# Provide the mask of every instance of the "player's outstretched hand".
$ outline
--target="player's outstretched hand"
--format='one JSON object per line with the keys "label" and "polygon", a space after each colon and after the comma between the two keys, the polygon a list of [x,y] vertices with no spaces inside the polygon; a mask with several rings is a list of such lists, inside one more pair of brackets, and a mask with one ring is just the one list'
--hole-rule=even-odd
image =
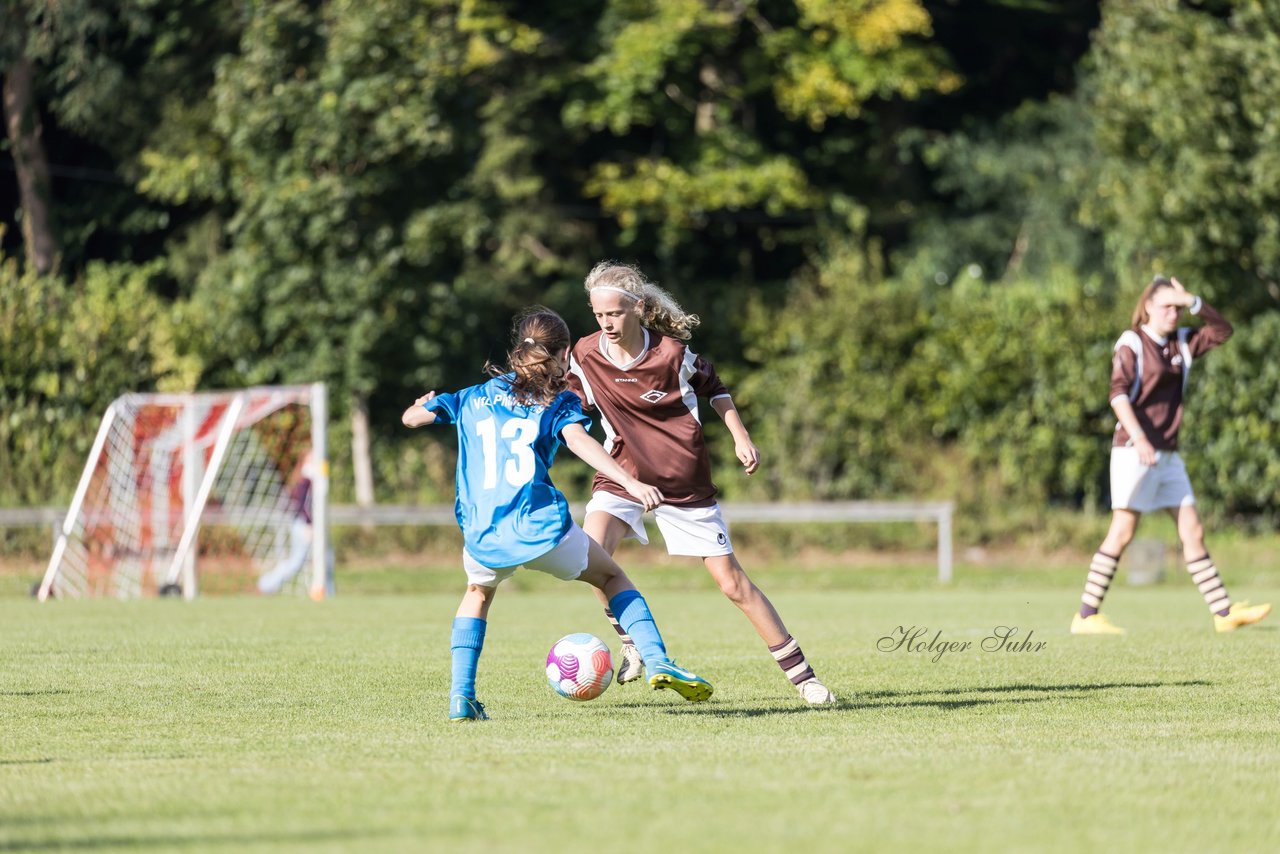
{"label": "player's outstretched hand", "polygon": [[424,409],[423,405],[436,397],[435,391],[430,391],[418,398],[402,415],[402,423],[408,427],[417,427],[434,422],[434,414]]}
{"label": "player's outstretched hand", "polygon": [[645,507],[646,511],[654,509],[664,501],[664,496],[657,487],[633,480],[625,486],[629,494]]}
{"label": "player's outstretched hand", "polygon": [[735,443],[735,452],[737,457],[744,466],[746,475],[751,475],[758,469],[760,461],[760,455],[756,446],[749,439],[747,441]]}

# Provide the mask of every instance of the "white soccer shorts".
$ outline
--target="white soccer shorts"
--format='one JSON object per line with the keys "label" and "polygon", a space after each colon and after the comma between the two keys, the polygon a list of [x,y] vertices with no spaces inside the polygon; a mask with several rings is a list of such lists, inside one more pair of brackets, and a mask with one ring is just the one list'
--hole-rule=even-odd
{"label": "white soccer shorts", "polygon": [[1113,509],[1127,510],[1138,513],[1146,513],[1161,509],[1195,505],[1195,497],[1182,459],[1176,451],[1156,451],[1157,461],[1153,466],[1143,465],[1139,459],[1137,449],[1131,446],[1111,448],[1110,477]]}
{"label": "white soccer shorts", "polygon": [[[697,508],[680,507],[663,504],[652,511],[670,555],[705,557],[727,555],[733,552],[727,526],[718,504]],[[629,526],[631,532],[626,536],[634,538],[647,545],[649,541],[643,519],[645,511],[642,505],[604,491],[594,493],[586,508],[587,515],[597,511],[605,512],[621,520]]]}
{"label": "white soccer shorts", "polygon": [[[590,540],[581,527],[572,522],[570,528],[554,548],[536,558],[521,565],[525,568],[545,573],[561,580],[576,580],[588,566]],[[497,586],[515,573],[519,566],[500,568],[490,568],[479,563],[463,548],[463,563],[469,584],[492,588]]]}

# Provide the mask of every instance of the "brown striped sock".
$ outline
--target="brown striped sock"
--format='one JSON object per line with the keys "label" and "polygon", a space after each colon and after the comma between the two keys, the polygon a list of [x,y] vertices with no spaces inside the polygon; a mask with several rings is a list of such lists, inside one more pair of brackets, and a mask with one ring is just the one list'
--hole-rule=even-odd
{"label": "brown striped sock", "polygon": [[1081,617],[1088,617],[1098,613],[1103,600],[1117,570],[1118,558],[1099,551],[1092,558],[1082,598],[1080,613]]}
{"label": "brown striped sock", "polygon": [[1202,557],[1188,562],[1187,569],[1202,595],[1211,612],[1221,616],[1227,616],[1231,605],[1230,599],[1211,557],[1207,554]]}
{"label": "brown striped sock", "polygon": [[611,624],[622,641],[626,645],[635,645],[632,639],[625,631],[616,618],[611,609],[607,608],[603,611]]}
{"label": "brown striped sock", "polygon": [[775,646],[769,646],[770,651],[781,669],[794,685],[800,685],[809,680],[815,678],[815,673],[807,661],[801,649],[792,636],[788,635],[786,639],[780,644]]}

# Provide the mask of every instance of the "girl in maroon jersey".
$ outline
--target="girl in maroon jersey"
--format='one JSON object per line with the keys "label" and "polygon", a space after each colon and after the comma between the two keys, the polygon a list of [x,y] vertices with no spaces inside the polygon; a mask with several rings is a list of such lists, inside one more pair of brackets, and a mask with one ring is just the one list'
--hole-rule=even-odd
{"label": "girl in maroon jersey", "polygon": [[[817,677],[768,598],[749,578],[733,552],[726,524],[718,506],[698,410],[698,398],[707,398],[734,438],[736,454],[749,476],[759,467],[759,454],[713,365],[696,354],[684,343],[700,319],[684,312],[670,294],[649,281],[635,267],[605,261],[594,268],[584,282],[600,331],[580,339],[574,347],[570,367],[570,387],[583,399],[583,409],[598,412],[605,432],[605,447],[626,472],[661,489],[666,501],[653,511],[670,554],[700,557],[724,594],[743,611],[803,700],[813,705],[835,705],[837,699]],[[648,542],[643,520],[644,510],[617,483],[598,473],[582,528],[611,555],[626,536]],[[606,607],[606,613],[624,643],[618,674],[619,683],[638,679],[644,669],[632,644]]]}
{"label": "girl in maroon jersey", "polygon": [[[1177,447],[1189,372],[1195,359],[1229,339],[1233,327],[1205,301],[1188,293],[1176,278],[1157,277],[1145,288],[1134,309],[1131,328],[1121,335],[1114,349],[1110,403],[1118,419],[1111,454],[1110,468],[1113,517],[1107,536],[1092,559],[1079,611],[1072,620],[1072,634],[1120,634],[1124,633],[1098,612],[1123,552],[1133,538],[1141,514],[1163,509],[1175,520],[1187,567],[1214,617],[1216,631],[1224,632],[1262,620],[1271,606],[1232,603],[1205,546],[1203,527],[1195,506],[1195,498]],[[1197,329],[1177,326],[1183,309],[1201,317],[1205,324]]]}

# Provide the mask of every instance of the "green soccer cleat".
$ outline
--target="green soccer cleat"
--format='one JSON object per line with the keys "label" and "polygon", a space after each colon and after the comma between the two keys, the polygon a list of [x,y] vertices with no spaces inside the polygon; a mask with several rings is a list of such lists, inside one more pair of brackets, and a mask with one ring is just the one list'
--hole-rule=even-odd
{"label": "green soccer cleat", "polygon": [[459,694],[451,696],[448,716],[450,721],[457,722],[472,720],[485,721],[489,719],[485,711],[484,705],[474,698],[469,698]]}
{"label": "green soccer cleat", "polygon": [[668,660],[649,667],[650,676],[648,682],[654,690],[670,688],[686,700],[692,702],[701,702],[707,700],[713,693],[713,686],[702,678]]}

